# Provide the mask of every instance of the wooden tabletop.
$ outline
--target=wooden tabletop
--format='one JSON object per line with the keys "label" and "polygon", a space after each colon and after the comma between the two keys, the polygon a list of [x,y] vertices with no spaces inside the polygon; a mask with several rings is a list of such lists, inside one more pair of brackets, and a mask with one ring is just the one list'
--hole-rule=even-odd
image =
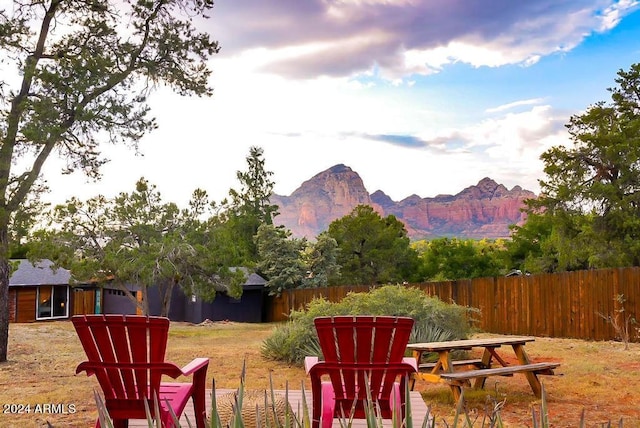
{"label": "wooden tabletop", "polygon": [[535,341],[535,338],[530,336],[505,336],[503,337],[497,337],[474,339],[459,340],[439,342],[415,343],[407,345],[407,349],[415,351],[419,351],[434,352],[450,350],[468,350],[475,347],[498,347],[504,345],[520,345],[529,342]]}

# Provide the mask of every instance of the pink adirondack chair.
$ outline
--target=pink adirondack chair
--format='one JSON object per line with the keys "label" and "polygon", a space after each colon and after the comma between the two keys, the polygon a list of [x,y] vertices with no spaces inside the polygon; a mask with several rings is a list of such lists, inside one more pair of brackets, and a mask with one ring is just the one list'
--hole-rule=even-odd
{"label": "pink adirondack chair", "polygon": [[312,397],[312,428],[319,428],[321,422],[323,428],[331,427],[335,417],[362,419],[366,417],[367,388],[369,389],[374,406],[379,406],[380,416],[384,419],[391,419],[395,410],[400,425],[406,416],[405,393],[406,383],[410,374],[417,371],[417,364],[415,358],[405,358],[404,355],[414,321],[408,317],[368,316],[337,316],[335,317],[319,317],[314,320],[324,361],[319,361],[318,357],[306,357],[305,367],[311,381]]}
{"label": "pink adirondack chair", "polygon": [[[168,318],[127,315],[79,315],[71,318],[88,360],[78,365],[76,373],[85,371],[88,376],[95,375],[103,392],[106,406],[116,428],[127,427],[129,419],[146,419],[144,402],[146,398],[152,413],[154,406],[154,395],[158,397],[160,412],[159,418],[164,428],[174,427],[173,419],[168,406],[179,418],[189,399],[193,400],[197,428],[204,428],[206,415],[205,402],[205,391],[206,375],[209,358],[197,358],[183,368],[165,360],[169,323]],[[192,375],[192,383],[164,383],[160,381],[164,374],[176,380],[179,376]],[[98,419],[96,427],[101,427]]]}

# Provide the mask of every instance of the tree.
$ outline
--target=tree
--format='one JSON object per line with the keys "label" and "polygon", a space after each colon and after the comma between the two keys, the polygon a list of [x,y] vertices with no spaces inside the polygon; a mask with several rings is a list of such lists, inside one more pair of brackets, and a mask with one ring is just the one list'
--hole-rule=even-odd
{"label": "tree", "polygon": [[337,262],[337,256],[338,250],[336,241],[325,232],[319,235],[316,242],[309,242],[304,238],[292,238],[290,231],[272,224],[261,224],[255,237],[258,250],[259,260],[256,267],[258,272],[267,278],[267,285],[272,295],[279,295],[284,289],[326,287],[330,277],[335,277],[339,272],[340,268]]}
{"label": "tree", "polygon": [[261,224],[273,225],[273,217],[278,214],[276,205],[270,204],[274,183],[270,178],[274,173],[265,169],[265,161],[263,157],[263,149],[253,145],[247,158],[247,171],[236,171],[237,178],[240,183],[240,190],[231,189],[229,193],[231,200],[222,202],[226,209],[225,221],[234,237],[238,250],[244,257],[243,264],[255,263],[258,259],[258,250],[254,238]]}
{"label": "tree", "polygon": [[[15,71],[15,76],[0,80],[0,362],[7,359],[8,329],[9,233],[13,216],[24,204],[34,187],[49,156],[55,152],[68,162],[64,171],[83,170],[90,178],[99,178],[99,168],[105,161],[100,154],[100,142],[128,142],[135,146],[142,136],[156,127],[155,121],[148,116],[147,95],[159,85],[164,83],[183,95],[209,95],[207,59],[218,51],[217,43],[194,27],[195,18],[206,18],[213,5],[213,0],[155,0],[142,2],[97,0],[36,0],[25,2],[15,0],[12,7],[0,11],[0,48],[4,70]],[[16,81],[16,89],[8,89]]]}
{"label": "tree", "polygon": [[306,248],[303,253],[303,259],[307,267],[307,274],[303,281],[303,287],[311,288],[328,286],[330,278],[338,277],[340,272],[340,267],[337,262],[338,252],[338,245],[335,239],[329,236],[327,232],[322,232],[317,238],[315,242],[308,243]]}
{"label": "tree", "polygon": [[[574,256],[568,257],[571,251],[560,253],[559,244],[563,241],[558,239],[559,235],[555,230],[556,219],[550,214],[529,211],[526,222],[520,226],[511,226],[511,240],[506,242],[505,263],[509,269],[516,269],[533,273],[550,273],[558,271],[560,267],[571,270],[571,265],[566,265],[569,258],[576,260]],[[566,245],[571,245],[572,240],[568,240]],[[568,230],[565,226],[565,237]]]}
{"label": "tree", "polygon": [[306,244],[306,239],[291,239],[289,231],[271,224],[261,224],[256,235],[256,240],[259,257],[259,261],[256,267],[258,272],[266,276],[270,295],[280,295],[284,290],[300,287],[307,270],[300,255]]}
{"label": "tree", "polygon": [[497,245],[486,241],[463,240],[455,238],[439,238],[428,242],[421,252],[420,257],[422,264],[424,279],[443,281],[444,280],[469,279],[481,277],[497,276],[504,270],[499,260],[498,254],[500,250]]}
{"label": "tree", "polygon": [[[198,219],[204,214],[208,204],[206,193],[200,190],[195,190],[188,209],[181,210],[173,203],[164,203],[159,192],[144,179],[139,179],[134,192],[121,194],[111,200],[98,196],[85,202],[74,199],[54,208],[52,223],[58,226],[57,230],[40,231],[34,235],[40,239],[32,241],[32,250],[37,256],[50,258],[57,264],[70,270],[77,281],[109,282],[120,287],[134,304],[140,307],[143,313],[149,315],[149,289],[154,286],[159,294],[161,305],[160,316],[168,316],[173,288],[179,285],[187,295],[196,295],[206,300],[214,299],[217,283],[230,284],[230,295],[240,295],[243,275],[237,271],[233,273],[225,266],[220,265],[216,256],[217,245],[210,241],[206,223]],[[142,295],[141,302],[129,289],[128,285],[139,285]]]}
{"label": "tree", "polygon": [[327,233],[332,238],[336,241],[338,248],[337,262],[340,267],[340,277],[330,279],[331,283],[352,285],[393,283],[414,280],[418,267],[418,260],[417,253],[410,246],[410,242],[403,224],[392,215],[383,218],[369,206],[359,205],[348,215],[336,220],[330,224]]}
{"label": "tree", "polygon": [[540,181],[541,197],[528,203],[529,212],[545,216],[552,220],[552,229],[549,243],[558,256],[558,270],[640,265],[640,64],[634,64],[628,72],[620,70],[616,79],[617,86],[609,89],[612,100],[610,104],[599,102],[588,108],[585,113],[573,116],[567,126],[573,143],[572,147],[556,146],[541,154],[546,178]]}

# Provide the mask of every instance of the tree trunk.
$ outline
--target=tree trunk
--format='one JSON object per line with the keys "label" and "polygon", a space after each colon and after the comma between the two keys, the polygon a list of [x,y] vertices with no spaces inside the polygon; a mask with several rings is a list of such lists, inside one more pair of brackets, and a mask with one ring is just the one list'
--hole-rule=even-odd
{"label": "tree trunk", "polygon": [[172,280],[167,280],[167,286],[163,287],[163,291],[159,286],[158,289],[159,291],[162,290],[161,300],[162,304],[160,316],[168,318],[172,295],[172,291],[176,284],[176,281]]}
{"label": "tree trunk", "polygon": [[0,219],[0,362],[7,362],[9,326],[9,289],[10,269],[8,255],[8,227],[6,222]]}
{"label": "tree trunk", "polygon": [[146,285],[142,285],[141,289],[142,297],[142,309],[143,315],[148,316],[149,314],[149,309],[148,292],[148,288]]}

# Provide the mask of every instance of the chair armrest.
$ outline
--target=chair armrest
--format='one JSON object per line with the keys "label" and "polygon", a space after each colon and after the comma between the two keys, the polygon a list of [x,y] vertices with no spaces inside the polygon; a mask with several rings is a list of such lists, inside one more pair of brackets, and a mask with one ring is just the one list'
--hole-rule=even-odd
{"label": "chair armrest", "polygon": [[414,368],[415,372],[418,372],[418,366],[416,358],[412,357],[403,357],[403,363],[411,365]]}
{"label": "chair armrest", "polygon": [[84,371],[88,377],[89,376],[94,375],[97,367],[93,364],[87,361],[84,361],[77,366],[76,371],[76,375],[79,374]]}
{"label": "chair armrest", "polygon": [[131,363],[109,362],[98,362],[100,363],[85,361],[78,365],[76,369],[76,375],[85,370],[88,376],[93,375],[100,370],[109,369],[121,369],[138,370],[142,369],[155,371],[160,374],[168,376],[175,379],[180,376],[184,376],[192,374],[199,375],[201,372],[206,374],[209,362],[209,358],[196,358],[182,369],[171,362],[145,363]]}
{"label": "chair armrest", "polygon": [[318,363],[319,359],[320,358],[312,356],[309,356],[305,357],[305,371],[308,375],[312,367]]}
{"label": "chair armrest", "polygon": [[183,373],[179,367],[170,362],[145,363],[131,362],[98,362],[84,361],[77,366],[76,371],[76,375],[83,371],[89,376],[93,375],[100,371],[107,370],[117,370],[121,369],[132,370],[150,370],[159,372],[160,374],[167,375],[175,379]]}
{"label": "chair armrest", "polygon": [[207,367],[209,363],[209,358],[196,358],[181,369],[183,375],[189,375],[202,369]]}

